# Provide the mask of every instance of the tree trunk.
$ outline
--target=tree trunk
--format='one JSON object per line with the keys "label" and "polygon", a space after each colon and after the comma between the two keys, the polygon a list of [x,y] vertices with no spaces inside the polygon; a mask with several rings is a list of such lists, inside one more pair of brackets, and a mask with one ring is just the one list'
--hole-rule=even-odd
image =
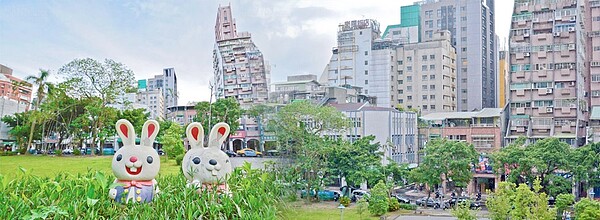
{"label": "tree trunk", "polygon": [[36,124],[36,122],[35,117],[31,117],[33,118],[32,123],[30,130],[30,132],[28,140],[26,153],[27,155],[27,153],[31,147],[33,136],[34,131]]}

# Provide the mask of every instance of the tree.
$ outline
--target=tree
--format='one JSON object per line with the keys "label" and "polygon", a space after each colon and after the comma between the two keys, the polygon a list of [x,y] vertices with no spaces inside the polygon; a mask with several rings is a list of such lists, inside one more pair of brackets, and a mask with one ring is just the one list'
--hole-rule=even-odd
{"label": "tree", "polygon": [[426,183],[431,186],[441,184],[444,178],[449,181],[454,182],[455,186],[465,187],[472,178],[472,165],[475,164],[477,157],[477,153],[472,145],[462,141],[455,141],[444,139],[435,139],[428,142],[424,151],[424,156],[423,161],[419,167],[413,170],[412,176],[417,182]]}
{"label": "tree", "polygon": [[518,219],[536,219],[543,220],[555,218],[556,210],[548,207],[548,198],[547,194],[541,191],[540,179],[536,179],[533,183],[533,192],[527,184],[520,184],[516,189],[514,183],[503,182],[499,184],[497,191],[489,196],[486,202],[490,215],[493,220]]}
{"label": "tree", "polygon": [[[119,119],[126,119],[132,123],[134,127],[134,129],[137,134],[141,134],[143,125],[148,119],[149,117],[149,113],[147,113],[145,109],[141,108],[137,108],[139,109],[127,109],[119,112],[116,118]],[[113,123],[116,123],[116,119],[115,122]]]}
{"label": "tree", "polygon": [[459,203],[451,210],[451,214],[456,217],[460,220],[477,220],[476,213],[476,211],[471,210],[470,207],[470,202],[468,201],[466,202],[461,202]]}
{"label": "tree", "polygon": [[371,214],[376,216],[380,216],[384,214],[388,211],[388,203],[389,195],[386,184],[383,181],[379,181],[371,191],[371,196],[369,199],[369,204],[368,209]]}
{"label": "tree", "polygon": [[584,198],[575,204],[574,208],[575,210],[575,219],[580,220],[595,220],[600,219],[600,202],[586,198]]}
{"label": "tree", "polygon": [[[60,68],[59,75],[63,76],[72,88],[70,92],[74,97],[92,99],[93,101],[86,108],[89,112],[92,136],[92,143],[95,145],[102,127],[108,122],[112,115],[108,114],[107,108],[108,104],[116,103],[118,95],[124,94],[129,87],[134,83],[134,73],[122,64],[106,58],[103,63],[90,58],[84,59],[76,59]],[[99,151],[102,152],[102,144]]]}
{"label": "tree", "polygon": [[[37,87],[36,94],[37,99],[35,103],[35,109],[39,108],[40,104],[44,98],[45,96],[48,84],[47,80],[50,74],[48,70],[44,70],[40,69],[40,71],[39,76],[36,76],[32,75],[25,77],[26,81],[30,81],[34,84],[33,85]],[[36,125],[36,123],[39,117],[32,117],[31,120],[30,132],[29,135],[27,147],[31,147],[31,144],[33,139],[33,135]]]}
{"label": "tree", "polygon": [[589,188],[600,187],[600,171],[599,167],[600,163],[600,142],[585,145],[585,146],[574,149],[572,153],[573,153],[570,166],[570,170],[574,177],[576,181],[581,181],[586,184]]}
{"label": "tree", "polygon": [[352,143],[341,141],[334,145],[334,147],[327,149],[329,173],[340,176],[345,178],[349,185],[354,186],[370,179],[385,179],[382,173],[381,160],[383,155],[380,151],[380,143],[372,143],[376,137],[372,136],[368,136],[359,139]]}
{"label": "tree", "polygon": [[557,196],[555,206],[557,210],[557,215],[559,216],[570,206],[575,203],[575,196],[572,194],[561,194]]}
{"label": "tree", "polygon": [[565,181],[556,177],[556,173],[560,171],[567,171],[571,165],[570,160],[572,150],[569,144],[560,141],[556,138],[547,138],[538,141],[533,144],[526,146],[523,139],[519,139],[514,143],[493,154],[492,157],[501,172],[507,175],[507,180],[517,184],[524,183],[532,183],[535,179],[539,179],[544,192],[553,196],[562,193],[569,193],[571,186],[570,181]]}
{"label": "tree", "polygon": [[[204,102],[200,102],[196,104],[195,109],[197,113],[195,119],[194,117],[194,122],[200,122],[204,128],[205,138],[208,138],[208,133],[212,127],[217,123],[222,122],[226,123],[231,127],[232,131],[229,135],[233,135],[239,126],[243,111],[240,106],[238,102],[235,98],[231,97],[230,98],[220,99],[213,103]],[[225,142],[225,143],[229,143],[229,136]],[[206,140],[204,143],[208,143]]]}
{"label": "tree", "polygon": [[167,157],[173,159],[179,155],[181,155],[185,152],[183,144],[182,136],[184,132],[182,128],[179,124],[174,123],[169,126],[171,127],[166,128],[161,144],[163,145],[163,149],[166,153]]}
{"label": "tree", "polygon": [[275,132],[282,155],[287,163],[288,177],[294,184],[303,186],[307,192],[314,190],[318,190],[323,184],[324,178],[322,178],[328,170],[327,167],[329,157],[328,152],[331,147],[339,145],[341,142],[330,136],[323,137],[320,135],[338,134],[346,128],[349,124],[345,116],[334,108],[326,106],[317,106],[307,102],[294,102],[282,108],[273,116],[268,125]]}

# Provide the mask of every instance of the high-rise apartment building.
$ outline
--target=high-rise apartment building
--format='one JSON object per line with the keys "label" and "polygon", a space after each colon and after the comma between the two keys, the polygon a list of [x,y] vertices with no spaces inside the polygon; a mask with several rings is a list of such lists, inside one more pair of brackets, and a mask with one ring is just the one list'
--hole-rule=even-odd
{"label": "high-rise apartment building", "polygon": [[164,100],[162,109],[166,109],[171,106],[178,106],[178,97],[179,99],[177,84],[177,77],[174,68],[165,68],[162,75],[155,75],[154,78],[147,79],[146,90],[148,91],[152,91],[160,89]]}
{"label": "high-rise apartment building", "polygon": [[507,102],[508,88],[507,90],[508,69],[509,65],[508,58],[508,51],[500,51],[499,53],[499,57],[498,66],[499,64],[498,73],[498,96],[497,100],[499,109],[500,108],[504,108]]}
{"label": "high-rise apartment building", "polygon": [[419,43],[415,43],[400,45],[395,49],[397,70],[397,80],[393,80],[396,85],[398,97],[394,102],[404,107],[418,109],[423,115],[432,112],[445,112],[456,111],[456,52],[450,41],[450,31],[437,31],[429,40]]}
{"label": "high-rise apartment building", "polygon": [[381,38],[385,40],[390,40],[396,43],[400,44],[411,43],[415,43],[420,42],[421,38],[420,37],[420,27],[420,5],[416,4],[414,5],[402,6],[400,11],[401,19],[400,18],[401,23],[394,25],[388,25]]}
{"label": "high-rise apartment building", "polygon": [[[587,2],[586,7],[585,26],[588,34],[586,51],[588,51],[586,58],[590,61],[587,64],[589,76],[588,84],[585,85],[587,89],[590,99],[591,111],[590,118],[590,127],[588,137],[590,137],[589,142],[600,142],[600,0],[591,0]],[[600,188],[596,188],[596,194],[597,198],[600,197]]]}
{"label": "high-rise apartment building", "polygon": [[363,88],[362,92],[367,96],[373,91],[370,87],[375,85],[373,83],[369,84],[370,74],[370,64],[372,55],[371,50],[374,41],[380,38],[380,27],[377,21],[370,19],[347,21],[338,26],[337,39],[337,46],[332,49],[332,55],[329,63],[326,67],[320,79],[320,83],[331,86],[355,86]]}
{"label": "high-rise apartment building", "polygon": [[217,98],[225,98],[232,97],[238,100],[242,108],[247,108],[254,104],[262,103],[266,103],[268,98],[269,72],[270,72],[269,65],[264,61],[263,54],[253,42],[250,33],[244,32],[237,33],[236,22],[232,15],[231,6],[220,6],[218,10],[215,28],[215,38],[216,42],[213,54],[213,63],[215,88],[214,93]]}
{"label": "high-rise apartment building", "polygon": [[[507,133],[507,141],[511,141],[520,136],[526,136],[530,142],[547,137],[555,137],[574,146],[585,144],[589,107],[586,88],[587,68],[586,56],[593,55],[585,51],[587,35],[584,26],[584,1],[569,0],[547,1],[520,1],[515,1],[509,40],[509,50],[510,73],[509,84],[510,122]],[[587,31],[593,33],[592,28]]]}
{"label": "high-rise apartment building", "polygon": [[457,56],[456,63],[458,99],[457,104],[457,111],[470,111],[496,107],[497,88],[496,69],[497,47],[494,16],[494,0],[425,0],[414,4],[420,5],[421,33],[421,42],[434,38],[434,34],[439,30],[449,30],[451,34],[451,42],[455,46]]}

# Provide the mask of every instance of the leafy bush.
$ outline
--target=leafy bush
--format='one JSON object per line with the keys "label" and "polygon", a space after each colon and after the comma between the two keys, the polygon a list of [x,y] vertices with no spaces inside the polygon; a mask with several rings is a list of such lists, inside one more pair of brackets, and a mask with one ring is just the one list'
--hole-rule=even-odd
{"label": "leafy bush", "polygon": [[176,163],[179,167],[181,165],[184,155],[185,154],[179,154],[181,155],[177,155],[175,158]]}
{"label": "leafy bush", "polygon": [[351,202],[350,198],[349,198],[345,196],[344,196],[340,198],[340,204],[345,205],[343,206],[347,207],[349,206]]}
{"label": "leafy bush", "polygon": [[576,203],[574,207],[575,211],[575,219],[582,220],[595,220],[600,219],[600,202],[596,201],[587,198],[583,198],[585,199],[581,199],[578,203]]}
{"label": "leafy bush", "polygon": [[119,204],[108,197],[109,187],[114,182],[114,177],[101,172],[91,172],[76,175],[61,173],[52,178],[33,176],[25,171],[12,181],[0,175],[0,202],[7,205],[0,205],[0,219],[30,219],[40,216],[44,219],[125,219],[133,218],[140,219],[168,219],[176,217],[183,219],[275,219],[277,215],[283,193],[281,185],[276,183],[276,175],[260,170],[250,169],[250,163],[234,169],[228,182],[232,196],[224,196],[211,192],[204,191],[199,194],[195,189],[186,187],[186,181],[183,175],[159,175],[158,182],[161,191],[150,204]]}
{"label": "leafy bush", "polygon": [[397,199],[393,198],[389,198],[388,205],[388,211],[391,212],[395,211],[400,209],[400,204]]}
{"label": "leafy bush", "polygon": [[62,151],[58,149],[56,149],[55,151],[54,149],[54,154],[58,156],[62,155]]}
{"label": "leafy bush", "polygon": [[368,208],[371,214],[376,216],[380,216],[386,213],[388,209],[388,190],[386,186],[383,182],[384,181],[379,181],[372,190]]}
{"label": "leafy bush", "polygon": [[16,154],[15,152],[11,151],[2,151],[0,154],[0,156],[12,156]]}
{"label": "leafy bush", "polygon": [[356,203],[357,207],[356,210],[359,215],[359,216],[361,220],[363,219],[362,214],[367,210],[369,205],[365,198],[360,198]]}
{"label": "leafy bush", "polygon": [[461,202],[459,203],[450,211],[452,215],[456,217],[460,220],[477,220],[476,213],[475,211],[470,210],[470,201],[464,201],[466,202]]}
{"label": "leafy bush", "polygon": [[575,196],[572,194],[559,194],[556,199],[555,206],[557,210],[557,214],[560,215],[571,205],[575,202]]}
{"label": "leafy bush", "polygon": [[76,148],[73,152],[74,155],[77,156],[81,155],[81,150],[77,149]]}
{"label": "leafy bush", "polygon": [[405,204],[401,203],[400,205],[399,203],[399,208],[407,210],[415,210],[417,209],[417,205],[411,204]]}

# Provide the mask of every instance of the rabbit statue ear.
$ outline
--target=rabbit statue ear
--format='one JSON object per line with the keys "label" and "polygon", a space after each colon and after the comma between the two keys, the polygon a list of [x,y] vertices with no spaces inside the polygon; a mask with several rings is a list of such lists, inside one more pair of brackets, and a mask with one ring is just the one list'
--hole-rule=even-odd
{"label": "rabbit statue ear", "polygon": [[222,122],[217,124],[213,127],[209,136],[209,140],[208,145],[209,148],[213,148],[220,149],[221,144],[225,141],[230,132],[230,128],[228,124]]}
{"label": "rabbit statue ear", "polygon": [[158,122],[154,120],[149,120],[144,123],[142,131],[141,141],[141,145],[144,146],[153,147],[154,141],[159,131],[160,127]]}
{"label": "rabbit statue ear", "polygon": [[124,148],[125,147],[131,146],[135,145],[135,139],[136,137],[133,125],[127,120],[125,119],[121,119],[117,121],[116,126],[116,130],[118,134],[122,140]]}
{"label": "rabbit statue ear", "polygon": [[186,134],[191,148],[203,148],[204,140],[204,132],[203,128],[201,124],[197,122],[193,122],[188,125],[186,130]]}

